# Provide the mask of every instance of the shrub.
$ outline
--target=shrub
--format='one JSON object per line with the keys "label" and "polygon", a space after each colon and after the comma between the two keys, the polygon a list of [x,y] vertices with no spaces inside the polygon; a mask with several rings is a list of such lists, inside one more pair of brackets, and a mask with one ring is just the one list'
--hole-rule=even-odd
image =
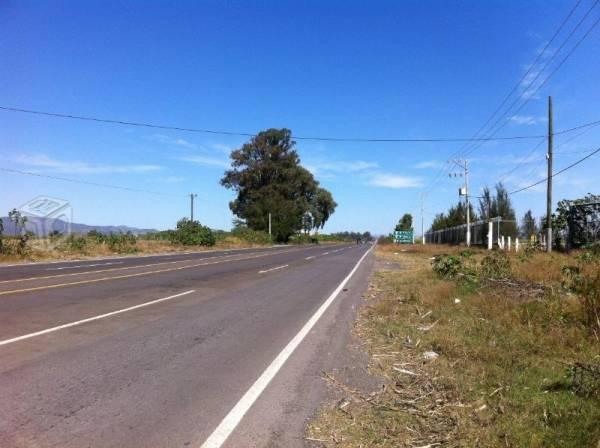
{"label": "shrub", "polygon": [[137,240],[135,236],[130,232],[123,234],[111,234],[107,237],[105,237],[101,234],[105,239],[105,241],[110,250],[119,253],[131,253],[137,250],[136,243],[137,245]]}
{"label": "shrub", "polygon": [[237,226],[232,230],[231,234],[249,243],[256,244],[271,244],[272,240],[271,236],[267,232],[261,231],[253,230],[247,227],[241,226]]}
{"label": "shrub", "polygon": [[451,278],[455,278],[464,270],[464,266],[463,262],[462,257],[454,255],[447,255],[443,254],[435,257],[432,262],[432,268],[440,277],[449,279]]}
{"label": "shrub", "polygon": [[186,245],[194,245],[213,246],[216,241],[215,236],[209,227],[203,226],[197,221],[191,221],[186,218],[184,218],[177,222],[177,228],[171,235],[171,241],[174,243]]}
{"label": "shrub", "polygon": [[87,245],[87,240],[84,236],[71,234],[63,241],[61,248],[70,251],[77,251],[79,252],[84,251]]}
{"label": "shrub", "polygon": [[480,267],[480,275],[485,278],[498,279],[504,279],[511,276],[511,268],[509,256],[505,252],[495,251],[488,255],[487,255],[482,259]]}
{"label": "shrub", "polygon": [[585,323],[596,336],[600,336],[600,257],[591,252],[586,252],[577,258],[577,265],[564,265],[562,269],[563,279],[563,286],[576,294],[579,298],[581,302],[583,310]]}
{"label": "shrub", "polygon": [[318,238],[314,236],[309,235],[305,234],[299,234],[291,237],[290,238],[289,243],[294,244],[319,244]]}
{"label": "shrub", "polygon": [[101,244],[105,243],[107,239],[106,235],[96,230],[91,230],[87,233],[87,237],[91,240],[97,244]]}

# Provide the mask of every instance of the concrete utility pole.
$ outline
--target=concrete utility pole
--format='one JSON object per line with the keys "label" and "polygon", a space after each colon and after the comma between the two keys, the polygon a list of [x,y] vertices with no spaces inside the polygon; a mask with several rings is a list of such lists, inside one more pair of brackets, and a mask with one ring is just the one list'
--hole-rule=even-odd
{"label": "concrete utility pole", "polygon": [[425,241],[424,224],[424,201],[425,193],[421,193],[421,229],[422,241],[422,245],[425,245]]}
{"label": "concrete utility pole", "polygon": [[194,219],[194,198],[198,197],[196,196],[198,195],[194,193],[190,193],[190,208],[191,206],[190,213],[190,219],[193,223]]}
{"label": "concrete utility pole", "polygon": [[268,232],[271,237],[272,230],[271,221],[271,213],[268,213]]}
{"label": "concrete utility pole", "polygon": [[465,182],[464,191],[463,193],[462,188],[459,192],[460,196],[464,194],[466,201],[466,222],[467,226],[466,233],[466,245],[470,247],[471,241],[470,216],[470,206],[469,193],[468,170],[468,162],[465,158],[465,160],[453,160],[451,161],[464,171]]}
{"label": "concrete utility pole", "polygon": [[552,251],[552,192],[553,148],[553,121],[552,98],[550,95],[548,98],[548,145],[547,160],[548,164],[547,185],[547,228],[546,249],[547,253]]}

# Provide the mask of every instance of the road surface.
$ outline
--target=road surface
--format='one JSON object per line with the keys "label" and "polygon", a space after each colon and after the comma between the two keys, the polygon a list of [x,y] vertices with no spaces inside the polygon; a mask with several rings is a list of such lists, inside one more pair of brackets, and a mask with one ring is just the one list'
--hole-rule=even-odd
{"label": "road surface", "polygon": [[0,447],[206,447],[303,446],[303,428],[326,393],[320,373],[341,361],[349,336],[349,329],[371,266],[370,245],[338,245],[334,246],[287,247],[36,264],[0,267]]}

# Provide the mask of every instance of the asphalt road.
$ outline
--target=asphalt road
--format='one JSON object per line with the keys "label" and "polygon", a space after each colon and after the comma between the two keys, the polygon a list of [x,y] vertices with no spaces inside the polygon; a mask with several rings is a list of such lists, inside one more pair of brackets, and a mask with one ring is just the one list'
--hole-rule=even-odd
{"label": "asphalt road", "polygon": [[336,246],[288,247],[37,264],[0,267],[0,447],[206,447],[303,446],[304,426],[326,393],[319,374],[342,360],[355,310],[365,286],[371,262],[368,252],[371,246],[342,245]]}

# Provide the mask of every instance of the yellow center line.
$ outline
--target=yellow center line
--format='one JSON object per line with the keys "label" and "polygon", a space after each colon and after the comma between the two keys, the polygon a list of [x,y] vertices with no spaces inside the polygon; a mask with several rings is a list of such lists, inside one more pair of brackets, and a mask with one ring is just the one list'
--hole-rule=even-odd
{"label": "yellow center line", "polygon": [[160,273],[169,272],[209,265],[218,264],[230,261],[242,261],[282,253],[291,252],[288,250],[286,251],[273,252],[265,254],[259,254],[254,256],[229,260],[224,260],[205,263],[198,263],[196,264],[156,270],[137,273],[127,274],[109,277],[103,277],[95,279],[82,280],[73,282],[26,288],[14,290],[0,291],[0,296],[4,295],[22,293],[54,288],[93,283],[104,281],[136,277]]}
{"label": "yellow center line", "polygon": [[[183,260],[169,261],[154,263],[114,268],[103,269],[88,271],[67,273],[33,277],[22,278],[0,281],[0,284],[13,283],[48,279],[74,276],[92,274],[110,272],[140,268],[171,264],[180,263],[188,261],[193,261],[193,259],[185,259]],[[231,254],[229,255],[222,255],[203,258],[203,260],[223,258],[229,258],[238,256],[242,256],[245,254]],[[268,254],[278,253],[282,253],[281,252],[272,252]]]}

